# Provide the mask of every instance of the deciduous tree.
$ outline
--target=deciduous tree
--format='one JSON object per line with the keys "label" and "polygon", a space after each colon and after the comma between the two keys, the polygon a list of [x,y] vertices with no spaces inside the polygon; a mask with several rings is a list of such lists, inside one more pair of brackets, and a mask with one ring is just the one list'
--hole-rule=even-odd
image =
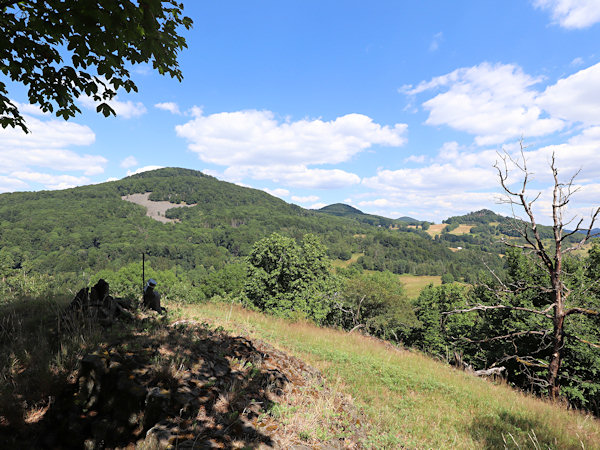
{"label": "deciduous tree", "polygon": [[[183,15],[183,4],[172,0],[0,0],[0,72],[9,79],[27,86],[29,103],[39,105],[44,112],[52,112],[67,119],[80,112],[74,100],[83,95],[92,97],[98,103],[97,110],[107,116],[115,113],[108,103],[120,88],[137,91],[137,87],[130,75],[130,64],[149,63],[161,74],[167,74],[181,81],[182,77],[177,60],[178,52],[187,47],[185,38],[178,34],[180,27],[190,28],[193,20]],[[6,83],[0,81],[0,126],[17,126],[27,131],[25,121],[18,107],[9,98]]]}
{"label": "deciduous tree", "polygon": [[300,245],[292,238],[273,233],[270,237],[261,240],[256,243],[248,259],[248,277],[244,292],[251,303],[260,309],[281,316],[303,315],[321,323],[325,320],[330,311],[336,289],[336,282],[331,272],[331,264],[326,255],[326,249],[313,234],[305,235]]}

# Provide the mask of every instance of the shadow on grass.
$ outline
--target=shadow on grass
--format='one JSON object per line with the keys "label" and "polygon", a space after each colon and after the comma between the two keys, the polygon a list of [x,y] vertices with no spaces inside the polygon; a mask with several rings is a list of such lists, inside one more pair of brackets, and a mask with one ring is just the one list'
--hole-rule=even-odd
{"label": "shadow on grass", "polygon": [[558,435],[559,431],[534,418],[529,418],[505,411],[497,415],[492,414],[475,419],[469,429],[474,441],[478,442],[484,449],[494,449],[505,448],[509,449],[528,448],[582,448],[580,442],[564,442],[564,438]]}
{"label": "shadow on grass", "polygon": [[0,309],[0,448],[85,448],[124,447],[144,440],[147,445],[173,445],[179,448],[211,448],[256,447],[261,444],[274,445],[266,430],[260,430],[260,416],[267,414],[289,380],[279,370],[262,367],[263,356],[249,341],[197,324],[182,324],[171,326],[161,317],[138,314],[128,323],[118,322],[106,330],[94,323],[82,323],[80,327],[59,327],[60,306],[65,303],[29,299]]}

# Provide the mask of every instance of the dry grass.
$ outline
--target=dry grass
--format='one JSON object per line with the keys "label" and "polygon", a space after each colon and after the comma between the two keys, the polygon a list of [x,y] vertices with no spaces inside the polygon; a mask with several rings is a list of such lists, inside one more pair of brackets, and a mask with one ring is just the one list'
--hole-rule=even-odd
{"label": "dry grass", "polygon": [[[446,224],[432,224],[426,232],[432,237],[435,237],[436,235],[441,234],[444,229],[449,225]],[[471,225],[460,224],[457,228],[449,232],[451,234],[460,235],[464,234],[468,234],[473,226]]]}
{"label": "dry grass", "polygon": [[89,320],[81,320],[66,316],[59,320],[61,310],[68,301],[65,297],[47,299],[24,299],[0,307],[0,421],[8,424],[31,423],[37,422],[43,417],[51,402],[50,394],[57,391],[65,380],[74,381],[80,358],[85,354],[87,349],[100,341],[101,331],[100,327]]}
{"label": "dry grass", "polygon": [[469,225],[461,224],[455,229],[448,233],[450,234],[459,235],[467,234],[470,233],[470,232],[473,227],[473,225]]}
{"label": "dry grass", "polygon": [[442,232],[447,226],[447,224],[432,224],[426,232],[431,236],[434,237]]}
{"label": "dry grass", "polygon": [[597,419],[520,393],[505,385],[492,383],[453,369],[421,354],[397,349],[384,342],[362,336],[329,329],[318,328],[306,323],[292,323],[236,308],[226,321],[227,311],[220,305],[209,304],[200,306],[187,306],[181,310],[181,314],[196,317],[207,317],[235,331],[244,330],[304,359],[317,368],[344,393],[353,397],[357,405],[363,408],[372,428],[368,431],[367,445],[381,448],[533,448],[532,439],[536,439],[538,448],[600,448],[600,424]]}

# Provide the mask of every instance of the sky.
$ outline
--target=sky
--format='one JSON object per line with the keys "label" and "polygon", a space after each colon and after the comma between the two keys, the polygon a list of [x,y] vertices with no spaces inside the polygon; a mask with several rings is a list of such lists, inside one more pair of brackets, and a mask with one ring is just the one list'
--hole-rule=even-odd
{"label": "sky", "polygon": [[[560,181],[574,180],[575,191],[564,220],[576,215],[588,218],[600,195],[600,0],[381,1],[281,0],[207,2],[184,0],[185,13],[195,21],[192,31],[181,30],[189,47],[178,56],[184,81],[163,77],[144,64],[131,67],[139,93],[120,92],[112,104],[118,116],[107,118],[97,114],[92,100],[77,100],[83,113],[68,121],[43,113],[28,103],[25,89],[0,77],[8,85],[10,98],[18,104],[32,133],[26,135],[19,129],[0,129],[0,192],[58,189],[118,179],[140,171],[167,166],[199,170],[223,180],[258,189],[308,209],[335,203],[347,203],[365,212],[393,218],[407,216],[439,223],[442,219],[485,208],[509,215],[512,210],[500,200],[501,189],[495,164],[505,155],[520,158],[522,144],[529,172],[529,199],[541,194],[535,204],[539,222],[550,223],[552,175],[550,165],[553,153]],[[521,190],[522,175],[516,167],[509,167],[509,187]]]}

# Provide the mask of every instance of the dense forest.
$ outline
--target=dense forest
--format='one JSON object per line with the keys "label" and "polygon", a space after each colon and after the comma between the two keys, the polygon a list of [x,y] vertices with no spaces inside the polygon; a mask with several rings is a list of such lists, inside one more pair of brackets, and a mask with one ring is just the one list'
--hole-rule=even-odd
{"label": "dense forest", "polygon": [[[58,191],[12,193],[0,195],[0,254],[5,268],[78,278],[83,274],[105,269],[116,269],[140,259],[142,253],[147,254],[157,268],[165,269],[178,267],[199,281],[210,272],[249,255],[254,242],[276,231],[298,239],[308,232],[317,235],[326,246],[331,259],[349,260],[354,254],[361,254],[359,265],[365,269],[388,270],[397,273],[440,275],[450,273],[457,279],[468,277],[480,270],[482,258],[491,266],[501,268],[499,250],[492,239],[467,236],[443,235],[434,239],[422,230],[398,224],[404,222],[363,214],[357,210],[335,214],[336,208],[314,211],[289,204],[262,191],[242,187],[187,169],[168,168],[134,175],[122,180]],[[151,192],[150,199],[196,205],[189,208],[175,208],[167,211],[166,216],[178,222],[160,223],[146,216],[143,207],[120,199],[123,195]],[[466,251],[456,253],[448,249],[460,241]]]}

